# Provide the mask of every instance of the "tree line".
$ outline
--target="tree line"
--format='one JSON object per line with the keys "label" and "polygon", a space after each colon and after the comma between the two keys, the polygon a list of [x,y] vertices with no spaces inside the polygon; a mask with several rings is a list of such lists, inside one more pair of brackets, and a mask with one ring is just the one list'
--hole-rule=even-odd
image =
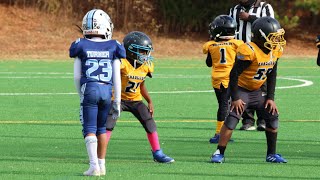
{"label": "tree line", "polygon": [[[169,33],[179,35],[193,32],[200,33],[207,32],[208,25],[217,15],[229,13],[229,9],[235,5],[238,1],[214,0],[209,1],[207,0],[80,0],[82,1],[74,0],[1,0],[0,4],[22,8],[32,8],[59,16],[71,16],[79,21],[87,11],[93,8],[100,8],[107,12],[111,17],[117,29],[127,30],[130,29],[135,29],[157,34],[159,33],[167,34]],[[284,0],[267,0],[275,9],[276,17],[285,28],[290,31],[297,27],[309,25],[315,28],[319,26],[319,15],[320,3],[316,0],[294,0],[290,1]]]}

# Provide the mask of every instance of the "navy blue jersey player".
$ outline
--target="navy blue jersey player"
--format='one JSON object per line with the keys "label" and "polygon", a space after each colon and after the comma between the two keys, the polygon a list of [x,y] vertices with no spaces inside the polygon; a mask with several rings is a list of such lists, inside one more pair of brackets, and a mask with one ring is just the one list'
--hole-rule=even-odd
{"label": "navy blue jersey player", "polygon": [[[106,135],[106,122],[108,113],[111,107],[114,109],[113,118],[118,118],[120,114],[121,86],[120,67],[120,58],[126,58],[124,48],[120,43],[115,40],[111,40],[113,28],[113,25],[109,16],[104,11],[97,9],[92,9],[83,18],[82,26],[84,37],[77,40],[71,44],[70,51],[70,57],[75,58],[74,63],[74,79],[76,88],[80,96],[80,119],[83,129],[82,129],[87,151],[89,157],[90,165],[89,169],[82,174],[88,176],[96,176],[105,175]],[[114,103],[111,105],[112,89],[114,85]]]}

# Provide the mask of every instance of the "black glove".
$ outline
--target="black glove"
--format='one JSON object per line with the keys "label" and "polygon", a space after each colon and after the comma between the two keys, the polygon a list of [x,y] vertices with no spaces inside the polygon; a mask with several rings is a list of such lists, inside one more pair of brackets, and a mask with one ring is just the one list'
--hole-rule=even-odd
{"label": "black glove", "polygon": [[316,39],[316,44],[317,48],[320,48],[320,35],[318,35]]}

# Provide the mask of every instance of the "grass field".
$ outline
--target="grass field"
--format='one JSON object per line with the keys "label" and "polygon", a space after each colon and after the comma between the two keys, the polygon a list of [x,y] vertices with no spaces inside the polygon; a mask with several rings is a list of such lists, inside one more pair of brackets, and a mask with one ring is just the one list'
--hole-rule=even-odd
{"label": "grass field", "polygon": [[81,133],[81,126],[78,119],[79,99],[75,92],[73,81],[73,61],[48,62],[36,61],[0,61],[0,131],[2,135],[0,139],[0,179],[179,179],[320,179],[320,138],[319,134],[320,120],[320,68],[315,65],[315,58],[283,58],[279,64],[276,100],[280,113],[280,127],[278,137],[278,151],[290,162],[286,164],[270,164],[265,162],[266,145],[264,132],[243,132],[236,129],[233,135],[234,143],[229,144],[226,153],[226,164],[213,164],[209,163],[211,153],[216,149],[216,145],[209,144],[208,140],[214,133],[217,104],[210,80],[210,69],[206,67],[204,62],[199,60],[161,60],[155,61],[156,68],[153,79],[147,79],[147,86],[152,96],[155,107],[155,113],[161,145],[165,153],[175,158],[176,162],[172,164],[158,164],[153,162],[149,146],[144,130],[135,118],[127,113],[123,113],[113,133],[109,146],[107,158],[107,176],[98,178],[90,178],[81,176],[82,172],[88,168],[88,163],[84,142]]}

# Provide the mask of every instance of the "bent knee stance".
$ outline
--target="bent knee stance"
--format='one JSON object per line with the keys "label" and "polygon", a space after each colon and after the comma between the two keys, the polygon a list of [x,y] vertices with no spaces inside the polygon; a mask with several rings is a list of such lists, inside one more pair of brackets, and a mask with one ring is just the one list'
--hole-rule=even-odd
{"label": "bent knee stance", "polygon": [[106,130],[109,131],[113,131],[114,128],[116,124],[117,119],[114,119],[112,118],[112,114],[109,114],[107,119],[106,126]]}
{"label": "bent knee stance", "polygon": [[140,121],[142,125],[147,133],[152,133],[156,131],[156,124],[153,118],[149,118],[151,119],[148,119]]}
{"label": "bent knee stance", "polygon": [[278,128],[278,124],[279,120],[278,119],[278,115],[274,115],[270,116],[270,119],[268,119],[264,120],[266,121],[266,126],[268,129],[277,130]]}

